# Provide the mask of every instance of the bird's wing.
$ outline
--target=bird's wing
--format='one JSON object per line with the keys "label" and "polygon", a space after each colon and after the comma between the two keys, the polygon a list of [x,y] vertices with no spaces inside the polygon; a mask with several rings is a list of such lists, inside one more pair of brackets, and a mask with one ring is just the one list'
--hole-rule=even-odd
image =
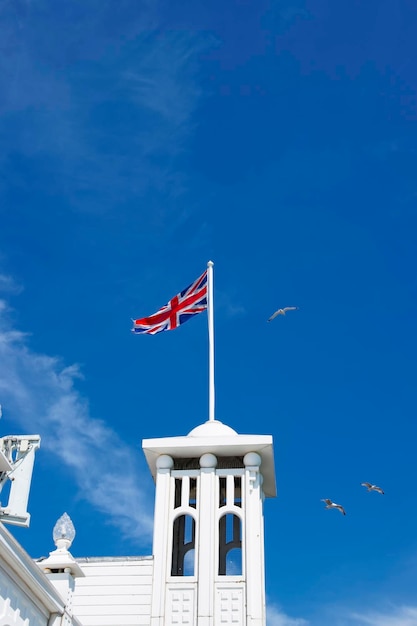
{"label": "bird's wing", "polygon": [[282,310],[287,311],[296,310],[299,308],[297,307],[286,307]]}
{"label": "bird's wing", "polygon": [[337,507],[343,515],[347,515],[346,514],[344,507],[340,505],[337,506],[339,507]]}
{"label": "bird's wing", "polygon": [[370,483],[366,482],[362,483],[361,482],[361,486],[368,487],[366,488],[370,488],[373,486]]}
{"label": "bird's wing", "polygon": [[383,489],[377,486],[374,487],[375,491],[376,491],[382,494],[384,494],[384,491],[382,490]]}
{"label": "bird's wing", "polygon": [[276,316],[278,316],[281,309],[279,309],[273,313],[269,318],[267,321],[269,322],[273,320]]}
{"label": "bird's wing", "polygon": [[329,505],[332,504],[333,504],[331,500],[329,499],[323,499],[320,501],[322,501]]}

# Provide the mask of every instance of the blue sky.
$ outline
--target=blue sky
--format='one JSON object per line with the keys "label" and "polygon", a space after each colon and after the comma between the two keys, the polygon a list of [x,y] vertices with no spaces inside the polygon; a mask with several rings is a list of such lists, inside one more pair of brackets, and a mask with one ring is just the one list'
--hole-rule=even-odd
{"label": "blue sky", "polygon": [[[0,401],[3,407],[2,434],[39,432],[43,443],[37,455],[30,500],[31,527],[12,531],[34,558],[52,550],[51,532],[57,518],[67,510],[78,532],[71,551],[76,556],[150,554],[154,491],[141,450],[142,438],[183,435],[207,419],[207,321],[204,313],[176,331],[152,337],[132,335],[130,318],[149,315],[204,271],[208,259],[215,261],[216,417],[241,433],[273,434],[279,497],[265,504],[268,626],[416,626],[417,520],[415,445],[417,438],[416,374],[417,80],[415,52],[417,13],[412,1],[340,0],[169,2],[126,0],[4,0],[0,5]],[[291,315],[265,323],[275,308],[291,305],[301,307]],[[325,510],[321,497],[343,503],[348,515]],[[386,494],[368,493],[359,485],[364,479],[382,485]]]}

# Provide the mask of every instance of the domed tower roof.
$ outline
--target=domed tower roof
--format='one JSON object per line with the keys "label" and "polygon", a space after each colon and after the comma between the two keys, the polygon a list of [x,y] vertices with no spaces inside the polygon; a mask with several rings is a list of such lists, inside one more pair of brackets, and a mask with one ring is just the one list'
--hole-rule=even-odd
{"label": "domed tower roof", "polygon": [[209,420],[204,423],[196,427],[188,433],[188,437],[213,437],[236,436],[237,432],[230,427],[217,420]]}

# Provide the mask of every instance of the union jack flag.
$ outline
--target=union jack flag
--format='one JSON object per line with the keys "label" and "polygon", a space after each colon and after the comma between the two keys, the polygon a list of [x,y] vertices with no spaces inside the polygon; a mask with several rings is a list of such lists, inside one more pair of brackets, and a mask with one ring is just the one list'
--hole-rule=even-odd
{"label": "union jack flag", "polygon": [[136,333],[155,334],[161,332],[175,329],[182,324],[195,315],[204,311],[207,307],[207,269],[201,276],[185,289],[175,296],[164,306],[151,316],[133,320],[133,325],[132,332]]}

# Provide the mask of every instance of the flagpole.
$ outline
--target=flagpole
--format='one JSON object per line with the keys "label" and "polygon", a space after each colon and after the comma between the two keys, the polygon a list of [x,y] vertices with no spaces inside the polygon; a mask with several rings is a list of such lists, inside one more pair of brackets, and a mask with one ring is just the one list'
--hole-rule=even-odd
{"label": "flagpole", "polygon": [[215,412],[214,414],[215,404],[214,371],[214,322],[213,299],[213,262],[209,261],[207,265],[207,290],[208,294],[207,301],[208,323],[209,349],[209,421],[215,421]]}

